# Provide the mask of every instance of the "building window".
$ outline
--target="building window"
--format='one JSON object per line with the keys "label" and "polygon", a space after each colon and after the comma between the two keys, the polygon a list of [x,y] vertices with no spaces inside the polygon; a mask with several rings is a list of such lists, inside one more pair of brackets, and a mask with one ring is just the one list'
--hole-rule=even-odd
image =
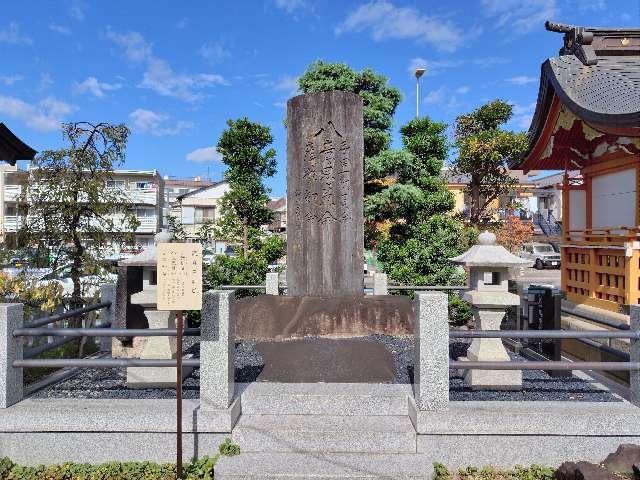
{"label": "building window", "polygon": [[139,181],[137,182],[136,183],[136,189],[150,189],[152,188],[152,184],[151,182]]}
{"label": "building window", "polygon": [[195,208],[195,223],[203,223],[206,221],[210,221],[215,219],[215,207],[208,208]]}
{"label": "building window", "polygon": [[115,188],[124,189],[125,187],[125,181],[123,180],[107,180],[106,184],[108,188]]}
{"label": "building window", "polygon": [[4,214],[8,216],[16,216],[16,207],[12,205],[5,205],[5,210]]}
{"label": "building window", "polygon": [[190,189],[186,188],[182,188],[178,189],[178,195],[182,195],[188,193],[189,193]]}
{"label": "building window", "polygon": [[150,208],[136,208],[136,216],[140,218],[144,218],[153,217],[155,216],[155,210]]}

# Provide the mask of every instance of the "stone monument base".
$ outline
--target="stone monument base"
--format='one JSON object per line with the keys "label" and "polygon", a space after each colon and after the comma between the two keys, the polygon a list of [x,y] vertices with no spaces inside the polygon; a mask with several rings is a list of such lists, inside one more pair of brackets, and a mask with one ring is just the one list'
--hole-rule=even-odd
{"label": "stone monument base", "polygon": [[[467,370],[464,376],[464,385],[473,390],[486,390],[507,391],[522,390],[522,370],[484,370],[474,369],[472,370]],[[459,357],[458,361],[469,361],[470,359],[466,357]]]}
{"label": "stone monument base", "polygon": [[[172,367],[127,367],[127,387],[131,389],[162,388],[175,388],[176,384],[176,369]],[[183,366],[182,375],[183,382],[193,371],[194,367]]]}
{"label": "stone monument base", "polygon": [[366,336],[374,334],[397,335],[412,335],[414,331],[414,314],[412,301],[408,297],[393,295],[319,297],[311,296],[285,296],[262,295],[239,299],[236,305],[236,339],[259,341],[272,340],[283,341],[311,336],[342,337]]}

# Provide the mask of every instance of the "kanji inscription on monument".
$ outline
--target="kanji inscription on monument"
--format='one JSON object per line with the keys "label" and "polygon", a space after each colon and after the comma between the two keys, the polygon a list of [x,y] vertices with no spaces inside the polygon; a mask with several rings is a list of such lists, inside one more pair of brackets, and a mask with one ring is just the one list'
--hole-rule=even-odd
{"label": "kanji inscription on monument", "polygon": [[332,296],[339,295],[362,295],[363,257],[363,132],[362,101],[359,95],[335,91],[297,96],[289,100],[287,116],[288,205],[287,234],[287,284],[290,295]]}
{"label": "kanji inscription on monument", "polygon": [[202,245],[193,243],[160,243],[157,247],[157,310],[200,310],[202,306]]}

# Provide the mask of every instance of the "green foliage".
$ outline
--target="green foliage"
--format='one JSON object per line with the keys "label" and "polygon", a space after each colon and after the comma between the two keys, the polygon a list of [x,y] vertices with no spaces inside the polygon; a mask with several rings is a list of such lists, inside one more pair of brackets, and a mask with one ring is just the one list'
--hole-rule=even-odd
{"label": "green foliage", "polygon": [[434,471],[433,480],[449,480],[450,478],[450,474],[446,466],[441,463],[435,462],[433,464]]}
{"label": "green foliage", "polygon": [[528,145],[526,133],[516,133],[502,129],[500,126],[508,122],[512,116],[512,106],[500,100],[495,100],[480,107],[471,113],[459,116],[456,120],[455,134],[458,156],[451,166],[454,174],[469,176],[469,183],[466,189],[471,199],[470,220],[475,226],[486,221],[490,215],[487,208],[492,202],[513,189],[516,181],[508,174],[507,164],[508,160],[520,158],[526,152]]}
{"label": "green foliage", "polygon": [[116,232],[133,232],[139,225],[125,192],[116,188],[108,188],[107,183],[112,177],[114,168],[124,162],[129,129],[124,125],[71,123],[63,125],[63,135],[69,146],[56,150],[44,150],[33,161],[29,180],[18,200],[21,214],[26,218],[18,232],[18,243],[23,246],[49,249],[56,259],[64,250],[71,261],[71,276],[74,286],[71,302],[74,307],[83,303],[80,279],[82,273],[94,268],[105,249],[114,241],[124,243],[131,240],[131,235]]}
{"label": "green foliage", "polygon": [[184,227],[179,218],[175,217],[172,215],[168,215],[167,218],[168,227],[168,231],[172,234],[174,241],[179,242],[184,241],[186,237],[186,233]]}
{"label": "green foliage", "polygon": [[[176,476],[176,466],[172,464],[158,464],[150,462],[111,462],[98,465],[65,463],[59,465],[26,467],[15,464],[5,457],[0,460],[0,480],[7,480],[146,480],[174,480]],[[219,456],[196,459],[184,467],[184,475],[187,480],[214,480],[214,468]]]}
{"label": "green foliage", "polygon": [[[223,285],[260,285],[264,283],[269,264],[273,263],[284,255],[286,251],[285,243],[282,237],[276,235],[268,236],[260,236],[254,231],[250,237],[249,243],[250,247],[246,256],[242,254],[232,257],[221,255],[216,256],[214,261],[203,271],[203,286],[204,290],[216,289]],[[237,291],[238,296],[256,295],[261,292],[247,290]]]}
{"label": "green foliage", "polygon": [[240,448],[237,444],[233,443],[230,438],[226,438],[223,442],[219,447],[219,451],[221,455],[228,456],[236,456],[240,454]]}
{"label": "green foliage", "polygon": [[269,128],[245,118],[227,121],[228,128],[224,130],[217,145],[217,149],[227,167],[224,176],[231,188],[220,201],[221,222],[217,225],[216,237],[230,241],[237,241],[241,239],[246,255],[248,247],[248,228],[257,228],[272,221],[273,214],[266,204],[269,200],[268,189],[262,184],[263,178],[273,176],[276,171],[275,149],[267,147],[274,141]]}
{"label": "green foliage", "polygon": [[529,467],[516,466],[512,469],[499,469],[494,467],[488,466],[481,468],[470,466],[463,469],[459,469],[455,475],[447,477],[452,480],[553,480],[555,477],[555,468],[538,465],[532,465]]}
{"label": "green foliage", "polygon": [[402,98],[400,90],[389,85],[386,77],[367,68],[359,72],[342,63],[329,63],[318,61],[309,66],[306,71],[298,80],[300,90],[305,93],[313,93],[337,90],[358,94],[363,100],[364,149],[365,237],[365,245],[369,247],[378,234],[377,219],[389,214],[388,208],[392,202],[406,203],[414,192],[408,191],[399,192],[395,190],[381,193],[380,186],[387,176],[394,173],[394,166],[410,163],[411,159],[402,157],[402,155],[386,151],[391,143],[391,130],[395,111]]}

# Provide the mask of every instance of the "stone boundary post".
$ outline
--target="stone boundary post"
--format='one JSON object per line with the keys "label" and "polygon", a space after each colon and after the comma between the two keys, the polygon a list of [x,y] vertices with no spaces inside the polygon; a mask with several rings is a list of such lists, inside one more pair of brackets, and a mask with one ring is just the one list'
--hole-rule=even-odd
{"label": "stone boundary post", "polygon": [[268,272],[266,275],[266,295],[279,295],[279,274],[276,272]]}
{"label": "stone boundary post", "polygon": [[[630,380],[631,402],[640,407],[640,369],[630,370]],[[640,332],[640,305],[630,305],[630,328],[632,332]],[[630,362],[640,362],[640,339],[630,339]]]}
{"label": "stone boundary post", "polygon": [[388,290],[387,273],[382,273],[374,272],[374,280],[373,295],[388,295]]}
{"label": "stone boundary post", "polygon": [[[111,306],[100,311],[100,324],[110,324],[110,328],[115,328],[116,294],[116,284],[102,284],[100,287],[100,302],[111,301]],[[112,337],[100,337],[100,352],[111,352],[112,344]]]}
{"label": "stone boundary post", "polygon": [[200,404],[202,410],[227,409],[233,400],[234,390],[234,360],[235,338],[235,291],[208,291],[203,294],[203,307],[201,313],[200,368]]}
{"label": "stone boundary post", "polygon": [[11,304],[0,304],[0,408],[6,408],[23,400],[23,369],[12,367],[13,360],[22,359],[23,350],[22,340],[13,337],[13,331],[23,326],[23,305],[19,303]]}
{"label": "stone boundary post", "polygon": [[425,292],[416,294],[415,305],[416,318],[415,327],[415,333],[416,341],[415,346],[414,391],[417,410],[441,411],[448,409],[449,397],[449,335],[448,312],[448,295],[443,292]]}

